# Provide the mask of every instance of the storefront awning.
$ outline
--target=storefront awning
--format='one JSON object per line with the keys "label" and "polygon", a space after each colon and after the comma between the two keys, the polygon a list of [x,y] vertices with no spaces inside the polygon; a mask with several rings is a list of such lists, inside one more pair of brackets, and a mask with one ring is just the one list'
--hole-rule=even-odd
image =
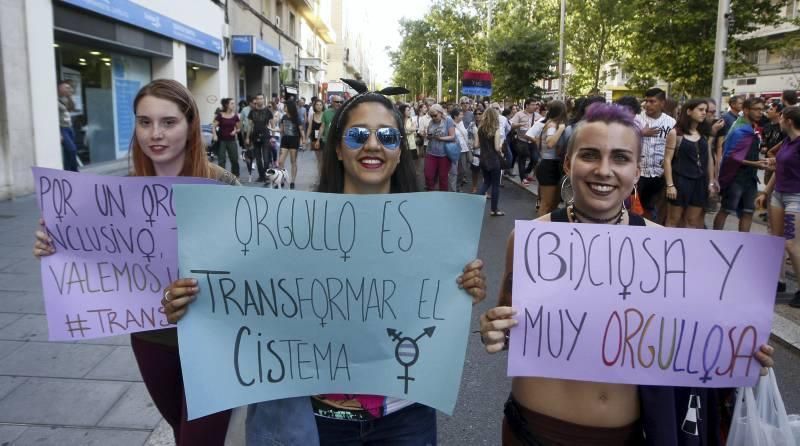
{"label": "storefront awning", "polygon": [[279,50],[252,35],[233,35],[231,41],[232,53],[236,55],[245,56],[256,56],[264,60],[267,65],[282,65],[283,61],[282,56]]}

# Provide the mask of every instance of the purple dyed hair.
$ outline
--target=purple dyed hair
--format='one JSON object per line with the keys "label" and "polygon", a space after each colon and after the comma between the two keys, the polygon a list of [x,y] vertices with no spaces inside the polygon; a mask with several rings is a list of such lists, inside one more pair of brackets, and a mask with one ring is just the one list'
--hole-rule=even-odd
{"label": "purple dyed hair", "polygon": [[580,130],[585,124],[599,122],[607,124],[616,123],[632,129],[636,135],[638,143],[636,150],[637,156],[641,155],[642,145],[642,140],[641,131],[632,114],[628,108],[617,104],[595,103],[588,107],[581,121],[576,125],[568,143],[567,150],[567,157],[571,156],[574,150],[578,134]]}

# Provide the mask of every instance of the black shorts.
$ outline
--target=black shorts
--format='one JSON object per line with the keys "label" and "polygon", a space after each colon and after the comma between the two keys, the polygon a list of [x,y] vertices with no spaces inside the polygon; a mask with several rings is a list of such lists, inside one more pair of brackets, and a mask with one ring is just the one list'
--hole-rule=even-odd
{"label": "black shorts", "polygon": [[558,186],[563,175],[563,170],[561,161],[557,159],[542,159],[537,166],[535,170],[535,173],[537,181],[540,186]]}
{"label": "black shorts", "polygon": [[643,208],[647,211],[654,211],[659,198],[664,195],[665,181],[663,177],[640,177],[637,186],[638,194]]}
{"label": "black shorts", "polygon": [[678,206],[683,208],[694,207],[705,208],[708,203],[708,180],[704,177],[694,179],[675,174],[673,178],[674,185],[676,189],[677,195],[675,200],[669,200],[669,203],[674,206]]}
{"label": "black shorts", "polygon": [[299,148],[299,136],[288,136],[284,135],[281,139],[280,147],[283,149],[295,149],[295,150]]}

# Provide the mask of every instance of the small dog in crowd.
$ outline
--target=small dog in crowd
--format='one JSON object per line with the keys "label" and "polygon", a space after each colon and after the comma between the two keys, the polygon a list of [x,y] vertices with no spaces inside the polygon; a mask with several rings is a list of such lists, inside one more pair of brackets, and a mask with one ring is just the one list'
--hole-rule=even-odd
{"label": "small dog in crowd", "polygon": [[277,189],[282,189],[286,187],[286,184],[288,175],[285,169],[271,168],[266,170],[265,178],[266,177],[265,187],[270,187]]}

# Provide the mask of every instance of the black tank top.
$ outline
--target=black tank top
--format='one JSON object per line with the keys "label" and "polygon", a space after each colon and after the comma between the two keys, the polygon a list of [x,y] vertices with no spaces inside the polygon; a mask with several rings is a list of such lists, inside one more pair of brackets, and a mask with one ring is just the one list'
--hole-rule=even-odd
{"label": "black tank top", "polygon": [[[558,222],[569,223],[569,219],[568,217],[566,208],[560,208],[550,213],[551,222]],[[628,225],[633,226],[646,226],[645,219],[639,215],[628,212],[629,221]]]}

